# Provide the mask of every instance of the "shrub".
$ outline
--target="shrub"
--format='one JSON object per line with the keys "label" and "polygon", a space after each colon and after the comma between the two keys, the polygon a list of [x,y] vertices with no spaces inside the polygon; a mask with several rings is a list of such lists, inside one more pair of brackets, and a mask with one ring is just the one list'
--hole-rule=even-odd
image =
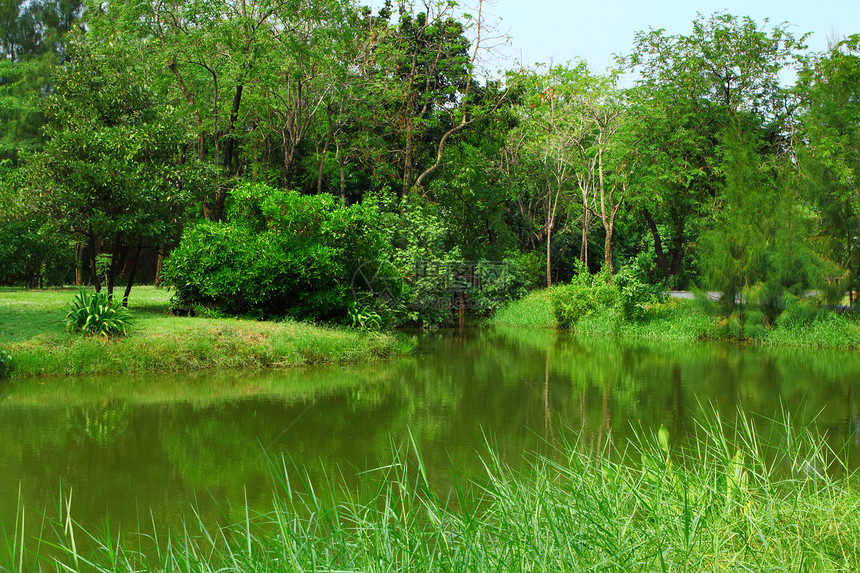
{"label": "shrub", "polygon": [[802,298],[786,293],[783,298],[785,306],[784,311],[775,319],[775,324],[780,327],[787,327],[811,324],[828,312],[821,308],[820,302],[815,299]]}
{"label": "shrub", "polygon": [[385,244],[379,226],[378,213],[375,208],[358,205],[342,207],[329,195],[307,196],[258,184],[240,188],[236,193],[236,203],[231,211],[237,220],[223,223],[203,222],[186,230],[180,244],[165,262],[164,281],[175,289],[174,305],[193,309],[197,304],[225,315],[247,315],[347,322],[349,305],[353,300],[352,281],[358,269],[365,263],[385,257]]}
{"label": "shrub", "polygon": [[69,246],[68,241],[57,235],[48,234],[42,230],[42,222],[35,218],[20,218],[0,219],[0,284],[9,285],[24,285],[32,288],[42,285],[63,285],[74,279],[74,270],[75,266],[74,249]]}
{"label": "shrub", "polygon": [[621,268],[614,278],[619,291],[620,312],[625,320],[635,320],[644,318],[649,306],[660,302],[665,302],[666,296],[665,291],[660,285],[648,284],[646,274],[639,264],[638,259]]}
{"label": "shrub", "polygon": [[558,286],[552,289],[550,295],[553,309],[558,325],[563,328],[573,328],[579,320],[594,313],[601,308],[612,308],[617,305],[620,297],[619,289],[612,281],[612,275],[605,269],[595,275],[590,275],[585,265],[580,263],[577,274],[570,284]]}
{"label": "shrub", "polygon": [[66,328],[70,333],[79,332],[91,335],[100,335],[108,337],[125,335],[133,319],[131,312],[121,304],[120,299],[111,299],[106,292],[96,292],[90,293],[81,289],[74,299],[66,316]]}
{"label": "shrub", "polygon": [[529,276],[529,270],[522,264],[523,258],[511,258],[496,264],[484,260],[477,262],[475,270],[480,287],[471,289],[468,294],[478,312],[487,315],[495,312],[515,300],[522,299],[527,293],[532,282]]}

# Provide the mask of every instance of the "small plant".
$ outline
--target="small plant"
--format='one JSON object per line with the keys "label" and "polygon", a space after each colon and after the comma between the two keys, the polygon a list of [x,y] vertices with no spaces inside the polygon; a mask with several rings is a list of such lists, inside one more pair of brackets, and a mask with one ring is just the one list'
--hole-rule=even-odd
{"label": "small plant", "polygon": [[12,367],[12,355],[6,350],[0,347],[0,379],[8,377],[11,373]]}
{"label": "small plant", "polygon": [[360,306],[357,302],[353,301],[348,308],[348,313],[352,327],[362,330],[379,330],[382,326],[382,319],[378,313],[366,306]]}
{"label": "small plant", "polygon": [[72,303],[66,317],[66,330],[71,333],[80,332],[86,334],[110,337],[125,335],[133,319],[132,314],[116,299],[112,299],[104,292],[89,293],[81,288]]}

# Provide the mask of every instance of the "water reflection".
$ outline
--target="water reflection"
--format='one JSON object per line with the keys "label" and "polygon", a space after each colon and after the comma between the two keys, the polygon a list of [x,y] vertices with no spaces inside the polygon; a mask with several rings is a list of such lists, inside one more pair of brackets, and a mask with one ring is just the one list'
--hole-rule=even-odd
{"label": "water reflection", "polygon": [[230,499],[265,511],[272,495],[268,459],[290,459],[318,487],[327,477],[345,475],[389,461],[392,444],[406,443],[410,431],[421,447],[431,481],[444,487],[454,466],[463,474],[481,475],[481,455],[489,439],[504,461],[517,463],[525,450],[545,450],[571,428],[579,433],[583,447],[601,448],[609,437],[622,440],[638,427],[652,432],[663,423],[677,442],[693,431],[703,406],[733,418],[739,405],[755,419],[764,434],[783,408],[799,421],[815,419],[835,448],[847,443],[851,460],[860,459],[860,405],[856,397],[860,375],[860,357],[854,353],[753,348],[734,345],[625,342],[609,338],[582,339],[550,331],[491,329],[421,335],[418,355],[406,359],[371,365],[261,373],[209,373],[190,376],[22,381],[0,387],[0,520],[13,524],[20,483],[25,506],[51,514],[60,493],[74,491],[73,512],[80,523],[101,526],[108,514],[114,527],[139,529],[151,519],[161,526],[179,527],[192,505],[211,523],[222,519],[217,504]]}

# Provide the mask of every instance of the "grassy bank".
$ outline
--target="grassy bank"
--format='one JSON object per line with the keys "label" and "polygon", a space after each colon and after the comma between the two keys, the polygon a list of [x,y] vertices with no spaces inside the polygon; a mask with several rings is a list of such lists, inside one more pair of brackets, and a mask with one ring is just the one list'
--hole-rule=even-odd
{"label": "grassy bank", "polygon": [[[655,438],[643,433],[631,444],[591,452],[575,439],[561,443],[551,455],[534,457],[515,469],[491,453],[485,456],[486,473],[469,487],[455,487],[449,492],[433,490],[416,446],[394,453],[392,463],[365,473],[360,487],[324,487],[327,497],[299,493],[284,478],[281,463],[272,463],[272,476],[279,488],[268,513],[252,514],[241,505],[223,509],[227,526],[196,522],[191,513],[184,531],[162,532],[156,541],[113,531],[84,531],[74,523],[74,503],[58,502],[59,517],[47,518],[19,507],[17,524],[2,524],[6,543],[0,546],[0,568],[12,572],[36,570],[124,572],[307,571],[578,571],[630,572],[672,571],[855,571],[860,559],[860,497],[856,475],[848,475],[821,439],[784,425],[784,432],[761,442],[749,421],[743,418],[735,429],[716,419],[703,423],[693,443],[674,448],[662,429]],[[41,546],[26,551],[17,534],[27,519],[41,520]],[[313,492],[312,484],[301,484],[302,491]]]}
{"label": "grassy bank", "polygon": [[162,289],[139,287],[133,292],[129,306],[136,319],[128,336],[115,340],[65,333],[63,319],[76,290],[35,291],[16,289],[0,289],[0,341],[13,358],[11,368],[11,376],[31,376],[197,370],[211,368],[250,368],[283,367],[330,362],[352,362],[397,355],[409,351],[409,344],[391,335],[325,327],[295,322],[262,322],[253,320],[177,317],[169,313],[169,293]]}
{"label": "grassy bank", "polygon": [[540,328],[556,328],[558,324],[553,313],[549,289],[532,292],[522,299],[514,301],[497,311],[491,321],[494,325],[503,326],[527,327]]}
{"label": "grassy bank", "polygon": [[[625,319],[616,307],[596,307],[579,318],[571,329],[579,334],[617,336],[658,340],[739,340],[767,345],[841,349],[860,349],[860,325],[847,316],[824,311],[813,319],[779,322],[757,331],[744,330],[732,317],[721,317],[713,304],[693,300],[669,299],[665,302],[649,304],[640,317]],[[554,314],[552,296],[553,288],[531,293],[523,299],[514,302],[498,311],[491,321],[493,325],[534,328],[559,328],[559,322]]]}

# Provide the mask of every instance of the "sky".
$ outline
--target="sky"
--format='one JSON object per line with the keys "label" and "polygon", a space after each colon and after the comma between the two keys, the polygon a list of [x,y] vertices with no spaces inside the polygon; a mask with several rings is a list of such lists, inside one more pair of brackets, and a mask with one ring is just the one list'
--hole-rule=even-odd
{"label": "sky", "polygon": [[[670,34],[689,34],[698,12],[706,16],[718,11],[726,11],[737,16],[749,16],[760,23],[767,17],[771,25],[788,21],[790,30],[798,37],[807,32],[814,32],[807,42],[812,51],[826,50],[828,37],[841,37],[860,32],[860,1],[788,0],[707,1],[657,0],[647,1],[625,0],[485,0],[485,14],[491,22],[495,19],[498,33],[510,35],[509,43],[498,48],[502,56],[496,67],[510,69],[518,60],[528,67],[540,62],[561,64],[578,57],[585,59],[593,72],[601,73],[614,64],[613,53],[627,53],[632,50],[634,33],[639,30],[663,28]],[[478,0],[466,0],[465,4],[474,4]]]}

